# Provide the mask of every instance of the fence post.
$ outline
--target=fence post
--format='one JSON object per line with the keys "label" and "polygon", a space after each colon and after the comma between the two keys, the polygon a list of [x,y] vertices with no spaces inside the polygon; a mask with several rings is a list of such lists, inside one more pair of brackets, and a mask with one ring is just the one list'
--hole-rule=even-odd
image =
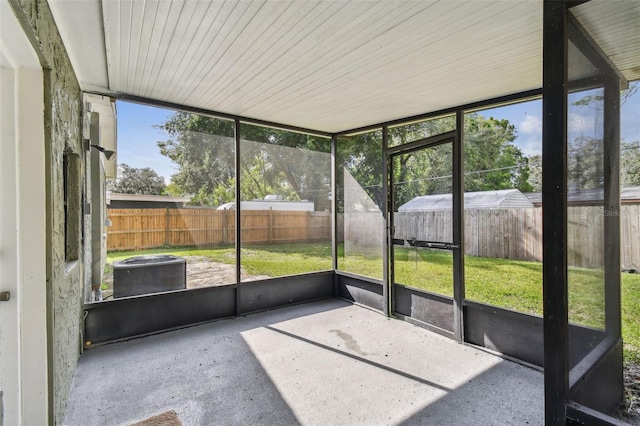
{"label": "fence post", "polygon": [[269,207],[268,229],[268,242],[271,243],[272,243],[273,237],[272,233],[273,231],[273,211],[272,207]]}
{"label": "fence post", "polygon": [[306,241],[309,242],[310,240],[310,234],[311,220],[310,215],[311,217],[311,212],[307,211],[306,214],[306,222],[307,220],[306,227]]}
{"label": "fence post", "polygon": [[222,231],[221,240],[223,246],[227,243],[227,210],[225,207],[222,212],[222,220],[221,233]]}
{"label": "fence post", "polygon": [[170,212],[169,208],[166,208],[165,217],[165,246],[171,246],[170,242],[171,237],[170,230]]}

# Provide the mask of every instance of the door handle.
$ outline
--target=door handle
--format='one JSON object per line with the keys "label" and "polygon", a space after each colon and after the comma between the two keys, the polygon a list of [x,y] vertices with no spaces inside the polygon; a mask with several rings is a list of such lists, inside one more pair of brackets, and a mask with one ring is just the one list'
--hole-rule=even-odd
{"label": "door handle", "polygon": [[4,292],[0,292],[0,302],[10,301],[10,291],[2,291]]}

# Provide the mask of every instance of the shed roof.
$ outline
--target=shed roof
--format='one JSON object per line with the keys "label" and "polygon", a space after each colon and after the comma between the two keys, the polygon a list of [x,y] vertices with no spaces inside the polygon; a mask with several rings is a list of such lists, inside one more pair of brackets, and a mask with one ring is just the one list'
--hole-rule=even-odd
{"label": "shed roof", "polygon": [[115,193],[107,190],[106,196],[107,204],[111,201],[128,201],[133,202],[176,203],[182,204],[190,202],[191,197],[177,197],[157,195],[139,194],[133,194]]}
{"label": "shed roof", "polygon": [[[591,203],[602,202],[604,198],[604,190],[601,188],[597,188],[591,189],[570,190],[568,193],[568,203]],[[620,188],[620,196],[621,202],[625,204],[636,203],[640,203],[640,186],[636,186],[632,187]],[[524,195],[535,205],[540,205],[542,202],[542,194],[538,192],[536,193],[525,193]]]}
{"label": "shed roof", "polygon": [[621,199],[627,201],[640,201],[640,186],[634,186],[636,187],[631,187],[621,188]]}
{"label": "shed roof", "polygon": [[[464,203],[465,209],[487,209],[510,208],[529,208],[534,207],[531,201],[526,197],[517,189],[509,189],[505,190],[469,192],[464,194]],[[432,195],[418,196],[409,201],[398,208],[398,212],[415,211],[426,211],[452,209],[452,194],[438,194]]]}

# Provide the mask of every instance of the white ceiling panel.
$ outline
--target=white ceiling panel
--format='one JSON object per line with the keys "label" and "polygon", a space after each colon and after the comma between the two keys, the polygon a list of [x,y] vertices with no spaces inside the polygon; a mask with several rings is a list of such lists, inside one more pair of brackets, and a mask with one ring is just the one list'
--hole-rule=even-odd
{"label": "white ceiling panel", "polygon": [[577,19],[606,55],[611,59],[628,81],[640,79],[640,0],[593,0],[589,2],[573,8],[572,11]]}
{"label": "white ceiling panel", "polygon": [[[51,0],[51,6],[83,87],[113,95],[124,94],[330,132],[340,131],[541,87],[542,0],[388,0],[372,1],[350,0],[324,1],[302,0],[209,1],[177,0],[86,0],[76,13],[73,0]],[[640,78],[638,21],[640,2],[594,0],[575,9],[578,18],[628,79]],[[77,40],[93,30],[90,40],[103,40],[93,50]],[[101,12],[102,22],[95,25],[96,11]],[[83,24],[85,15],[92,25]]]}

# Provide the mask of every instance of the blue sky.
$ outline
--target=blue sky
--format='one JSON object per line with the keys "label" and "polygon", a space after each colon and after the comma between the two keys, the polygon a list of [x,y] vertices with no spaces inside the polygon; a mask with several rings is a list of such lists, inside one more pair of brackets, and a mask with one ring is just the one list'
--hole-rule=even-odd
{"label": "blue sky", "polygon": [[625,99],[621,107],[621,137],[623,141],[628,142],[640,141],[640,81],[637,81],[630,83],[635,86],[637,90],[635,94]]}
{"label": "blue sky", "polygon": [[[542,118],[542,100],[536,100],[507,106],[479,111],[479,113],[487,117],[491,116],[497,119],[506,119],[517,128],[517,138],[515,143],[523,152],[526,156],[541,154]],[[621,139],[626,142],[640,141],[640,80],[630,84],[637,86],[638,91],[625,99],[621,107]],[[569,139],[582,134],[589,135],[593,134],[594,120],[598,120],[598,112],[591,106],[576,107],[570,105],[569,114]],[[572,103],[586,94],[582,93],[570,97],[568,102]]]}
{"label": "blue sky", "polygon": [[156,143],[168,139],[168,135],[162,131],[152,126],[164,123],[175,111],[133,103],[117,101],[117,114],[118,162],[137,168],[150,167],[159,175],[165,178],[165,182],[169,182],[171,175],[177,171],[170,159],[161,155]]}
{"label": "blue sky", "polygon": [[478,113],[486,117],[492,117],[496,119],[506,119],[516,128],[517,138],[514,142],[522,151],[525,156],[537,155],[541,155],[542,119],[542,104],[541,100],[536,100],[495,108],[478,111]]}
{"label": "blue sky", "polygon": [[[160,154],[156,142],[169,139],[165,133],[153,127],[153,125],[164,123],[174,111],[165,109],[121,101],[117,101],[118,161],[138,168],[149,167],[156,171],[168,183],[172,174],[176,173],[176,168],[170,160]],[[498,119],[507,119],[516,127],[517,137],[515,144],[528,156],[541,153],[542,107],[540,99],[504,107],[479,111],[486,117],[492,116]],[[621,108],[621,139],[627,142],[640,141],[640,82],[631,83],[638,86],[639,90],[625,100]],[[570,134],[593,133],[593,119],[595,112],[588,107],[577,108],[572,107],[569,115],[570,121],[569,128]]]}

